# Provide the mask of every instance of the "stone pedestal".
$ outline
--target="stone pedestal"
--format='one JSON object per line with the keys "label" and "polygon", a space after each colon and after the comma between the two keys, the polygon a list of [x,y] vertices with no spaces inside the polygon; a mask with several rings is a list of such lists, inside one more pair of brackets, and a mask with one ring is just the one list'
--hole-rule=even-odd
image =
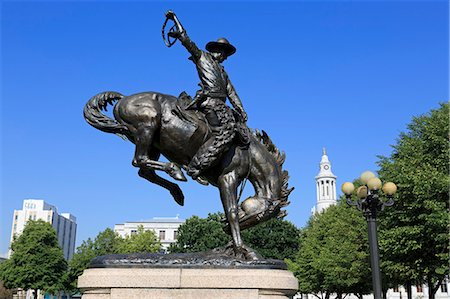
{"label": "stone pedestal", "polygon": [[297,280],[290,271],[279,269],[264,269],[232,268],[228,269],[220,268],[179,268],[169,267],[143,268],[116,267],[112,268],[92,268],[85,270],[78,280],[78,286],[83,292],[82,299],[140,299],[144,298],[203,299],[213,298],[218,299],[232,298],[247,299],[275,299],[290,298],[296,293],[298,285]]}

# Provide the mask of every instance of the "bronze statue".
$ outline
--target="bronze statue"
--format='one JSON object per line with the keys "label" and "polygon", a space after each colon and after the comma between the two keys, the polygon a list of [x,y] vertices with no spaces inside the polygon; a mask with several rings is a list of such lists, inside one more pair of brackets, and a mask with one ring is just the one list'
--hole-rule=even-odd
{"label": "bronze statue", "polygon": [[[170,37],[178,39],[188,51],[191,55],[190,59],[195,63],[200,80],[201,89],[197,93],[190,107],[197,107],[205,116],[212,131],[212,135],[200,148],[187,167],[187,172],[193,179],[197,179],[204,170],[212,166],[221,155],[229,148],[235,137],[236,127],[236,121],[247,121],[247,115],[238,96],[221,63],[236,52],[236,48],[225,38],[219,38],[216,42],[212,41],[207,44],[206,48],[209,52],[202,51],[197,46],[189,37],[174,12],[168,11],[165,18],[175,21],[175,25],[174,29],[168,33]],[[238,119],[233,115],[233,112],[225,103],[227,96],[237,113]],[[248,143],[247,134],[243,133],[244,143]]]}
{"label": "bronze statue", "polygon": [[[288,197],[293,188],[288,188],[288,172],[281,169],[286,156],[278,150],[264,131],[251,134],[245,123],[247,117],[240,100],[220,63],[236,50],[224,38],[206,45],[208,52],[202,51],[191,41],[174,13],[169,11],[166,15],[163,31],[168,20],[173,20],[175,24],[167,35],[166,45],[172,46],[178,38],[191,54],[198,71],[202,88],[193,99],[184,92],[178,97],[155,92],[147,92],[126,96],[116,92],[106,92],[98,94],[89,100],[84,109],[84,116],[87,122],[99,130],[124,136],[134,143],[136,147],[132,165],[139,168],[138,175],[169,190],[178,204],[183,205],[185,197],[178,185],[158,176],[154,170],[164,171],[176,180],[187,181],[181,168],[187,169],[187,173],[202,183],[209,183],[218,188],[226,217],[225,230],[232,235],[232,244],[228,247],[227,252],[241,258],[250,259],[258,259],[258,254],[243,244],[239,231],[274,217],[283,217],[287,214],[282,208],[289,204]],[[255,195],[246,199],[239,205],[238,189],[248,178],[255,190]],[[112,119],[102,113],[109,105],[114,106]],[[226,97],[230,99],[235,111],[225,105]],[[168,163],[158,161],[161,154],[168,159]]]}

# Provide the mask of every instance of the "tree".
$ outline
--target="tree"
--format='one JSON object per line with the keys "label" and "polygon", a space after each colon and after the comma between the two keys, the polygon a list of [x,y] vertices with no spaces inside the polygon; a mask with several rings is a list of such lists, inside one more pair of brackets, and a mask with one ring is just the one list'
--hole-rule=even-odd
{"label": "tree", "polygon": [[81,245],[77,248],[75,253],[72,258],[69,262],[69,270],[66,277],[65,281],[67,289],[73,291],[77,290],[77,279],[89,265],[90,261],[97,256],[93,241],[89,237],[87,240],[83,241]]}
{"label": "tree", "polygon": [[[245,244],[257,251],[266,258],[271,258],[283,260],[286,258],[293,258],[298,249],[299,230],[293,224],[288,221],[277,219],[272,219],[242,232],[242,237]],[[205,251],[224,246],[231,241],[231,237],[223,231],[221,220],[224,217],[222,213],[209,214],[206,220],[197,216],[193,216],[180,226],[178,232],[179,232],[177,242],[169,247],[169,252],[194,252]]]}
{"label": "tree", "polygon": [[307,225],[302,231],[300,241],[300,248],[294,261],[288,261],[289,266],[299,280],[299,290],[304,293],[325,294],[327,299],[334,292],[340,297],[346,293],[354,293],[360,296],[370,291],[371,274],[369,264],[367,232],[367,226],[363,216],[360,212],[350,207],[344,202],[339,202],[339,204],[328,208],[324,212],[312,216]]}
{"label": "tree", "polygon": [[223,230],[220,221],[222,217],[222,213],[216,213],[212,214],[210,213],[206,219],[197,216],[193,216],[186,220],[187,221],[178,228],[178,233],[177,242],[170,245],[169,251],[173,253],[192,252],[196,252],[205,251],[226,245],[231,239]]}
{"label": "tree", "polygon": [[155,232],[151,230],[144,230],[144,228],[141,224],[138,228],[137,233],[130,235],[126,236],[123,240],[118,243],[117,252],[122,253],[144,253],[148,252],[153,253],[160,251],[162,247],[160,242],[157,238]]}
{"label": "tree", "polygon": [[294,259],[299,247],[300,230],[295,225],[288,221],[280,219],[274,218],[243,231],[242,233],[242,237],[245,243],[266,258],[272,258],[281,260],[290,259]]}
{"label": "tree", "polygon": [[[13,290],[9,289],[7,289],[2,281],[0,281],[0,299],[12,299],[13,297]],[[7,260],[4,258],[0,258],[0,264]]]}
{"label": "tree", "polygon": [[117,248],[122,240],[112,229],[108,228],[98,234],[94,240],[90,238],[82,242],[82,244],[77,248],[75,253],[69,263],[69,270],[65,280],[66,288],[73,291],[77,290],[77,279],[89,265],[90,261],[97,256],[118,253]]}
{"label": "tree", "polygon": [[385,181],[392,181],[398,185],[398,191],[394,206],[386,210],[384,215],[380,220],[380,251],[383,257],[382,264],[385,273],[390,275],[392,279],[402,284],[425,283],[429,286],[429,298],[433,299],[436,292],[445,276],[449,274],[448,261],[449,244],[448,240],[449,223],[449,118],[449,104],[441,104],[439,108],[419,117],[414,117],[406,132],[401,133],[389,157],[379,157],[379,176]]}
{"label": "tree", "polygon": [[35,291],[34,295],[36,299],[38,290],[42,290],[46,292],[53,293],[64,289],[62,278],[67,270],[67,263],[64,258],[62,250],[58,243],[56,232],[50,224],[41,220],[33,221],[29,219],[21,235],[14,240],[11,245],[12,253],[11,258],[0,265],[0,280],[2,280],[7,288],[21,288],[26,290],[31,289]]}
{"label": "tree", "polygon": [[98,256],[111,254],[128,253],[157,252],[161,249],[161,245],[154,232],[150,230],[144,230],[143,226],[139,226],[137,233],[123,238],[113,231],[112,229],[108,228],[98,234],[94,240],[89,238],[82,243],[77,249],[73,257],[70,261],[68,274],[66,280],[67,288],[73,291],[77,290],[77,279],[89,265],[92,259]]}
{"label": "tree", "polygon": [[98,234],[92,243],[94,252],[98,256],[110,254],[119,253],[118,248],[123,241],[123,239],[115,232],[111,228],[107,228]]}

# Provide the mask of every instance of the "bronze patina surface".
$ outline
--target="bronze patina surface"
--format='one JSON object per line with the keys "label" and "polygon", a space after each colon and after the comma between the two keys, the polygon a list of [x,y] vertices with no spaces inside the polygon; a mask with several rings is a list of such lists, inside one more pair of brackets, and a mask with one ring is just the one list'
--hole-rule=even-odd
{"label": "bronze patina surface", "polygon": [[[172,46],[179,39],[191,55],[191,60],[195,63],[200,80],[201,88],[193,99],[183,91],[178,97],[157,92],[145,92],[127,96],[111,91],[103,92],[92,97],[84,107],[84,117],[89,124],[102,131],[121,135],[136,145],[132,164],[139,169],[138,174],[143,178],[168,190],[178,204],[184,205],[184,196],[179,186],[157,175],[156,171],[164,171],[177,181],[187,181],[183,170],[196,181],[203,184],[210,184],[218,188],[225,215],[224,228],[232,237],[232,242],[221,254],[228,255],[239,260],[262,260],[259,255],[242,242],[240,231],[258,224],[273,217],[284,217],[287,213],[281,209],[289,204],[288,197],[293,188],[288,188],[288,172],[282,168],[286,155],[278,149],[264,131],[250,130],[246,124],[247,117],[240,99],[221,63],[237,50],[225,37],[206,44],[207,51],[200,50],[190,38],[173,11],[167,11],[162,33],[167,46]],[[239,203],[242,188],[247,180],[252,184],[256,194]],[[113,119],[104,113],[108,106],[113,106]],[[166,35],[164,30],[168,20],[175,23]],[[158,161],[162,154],[169,162]],[[228,98],[232,107],[225,105]]]}

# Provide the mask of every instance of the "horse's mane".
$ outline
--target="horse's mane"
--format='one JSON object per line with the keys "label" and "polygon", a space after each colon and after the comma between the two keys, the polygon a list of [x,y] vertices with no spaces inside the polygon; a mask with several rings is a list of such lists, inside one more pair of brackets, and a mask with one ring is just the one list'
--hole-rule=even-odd
{"label": "horse's mane", "polygon": [[[260,131],[256,129],[253,133],[257,140],[266,147],[269,152],[274,158],[278,164],[281,170],[285,160],[286,156],[284,152],[279,150],[272,141],[268,135],[264,130]],[[289,195],[294,189],[294,187],[290,188],[288,186],[289,175],[287,170],[282,170],[282,177],[281,196],[279,200],[280,208],[287,206],[290,202],[288,200]],[[282,218],[286,216],[287,212],[281,209],[276,218]]]}

